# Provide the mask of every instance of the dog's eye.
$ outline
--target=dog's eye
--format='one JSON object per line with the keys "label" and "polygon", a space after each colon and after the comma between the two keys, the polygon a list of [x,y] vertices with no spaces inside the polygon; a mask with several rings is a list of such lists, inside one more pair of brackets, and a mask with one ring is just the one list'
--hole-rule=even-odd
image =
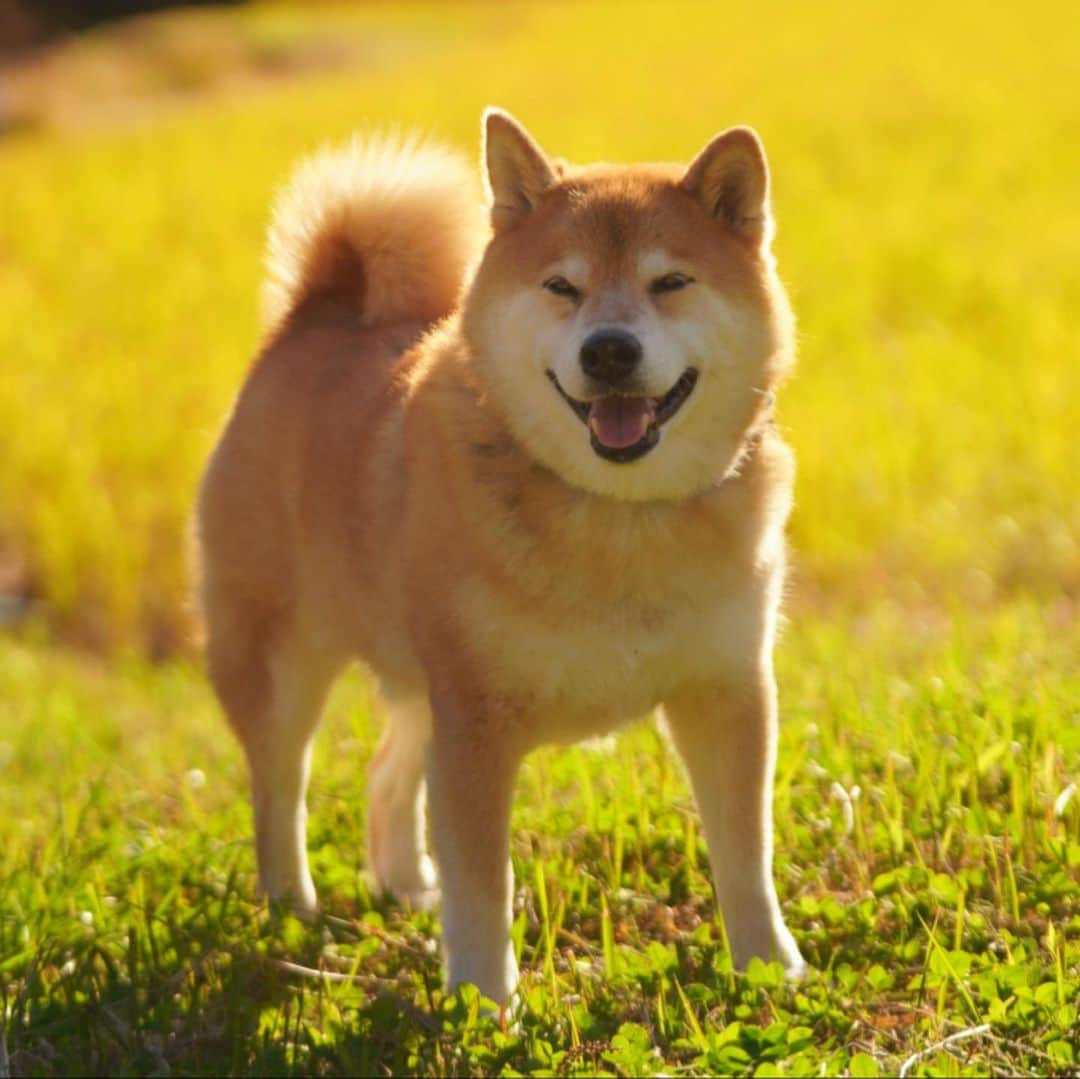
{"label": "dog's eye", "polygon": [[554,276],[545,281],[543,287],[550,292],[558,296],[569,298],[575,301],[580,298],[580,291],[562,276]]}
{"label": "dog's eye", "polygon": [[680,290],[693,282],[693,278],[685,274],[674,272],[662,276],[654,280],[650,285],[650,292],[654,295]]}

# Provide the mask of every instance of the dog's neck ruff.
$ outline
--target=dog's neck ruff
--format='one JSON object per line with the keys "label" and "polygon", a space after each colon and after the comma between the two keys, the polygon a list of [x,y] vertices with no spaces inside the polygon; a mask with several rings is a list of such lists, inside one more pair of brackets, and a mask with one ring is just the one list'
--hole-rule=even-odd
{"label": "dog's neck ruff", "polygon": [[765,403],[758,417],[745,434],[739,450],[732,463],[722,476],[713,482],[711,489],[719,488],[740,477],[748,464],[752,461],[768,431],[775,429],[775,391],[766,391],[763,395]]}

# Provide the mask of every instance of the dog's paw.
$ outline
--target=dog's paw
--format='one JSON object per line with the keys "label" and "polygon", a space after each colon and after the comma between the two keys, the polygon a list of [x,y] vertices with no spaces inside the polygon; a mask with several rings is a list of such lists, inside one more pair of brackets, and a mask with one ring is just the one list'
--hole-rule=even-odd
{"label": "dog's paw", "polygon": [[290,893],[277,896],[267,896],[270,914],[277,919],[289,916],[293,916],[307,924],[314,924],[320,919],[320,912],[313,892],[309,897],[298,898]]}
{"label": "dog's paw", "polygon": [[777,933],[777,937],[775,945],[775,956],[784,968],[785,980],[790,984],[795,984],[803,981],[812,969],[803,957],[792,935],[785,925]]}
{"label": "dog's paw", "polygon": [[375,873],[377,887],[383,892],[393,897],[396,901],[417,911],[429,911],[439,904],[440,896],[437,876],[432,858],[425,853],[416,861],[385,867],[385,874]]}
{"label": "dog's paw", "polygon": [[441,891],[436,887],[432,887],[399,891],[393,893],[398,902],[414,911],[428,912],[437,907],[441,898]]}
{"label": "dog's paw", "polygon": [[804,960],[800,954],[796,953],[794,959],[789,958],[784,963],[785,980],[790,984],[795,985],[803,982],[810,974],[814,968]]}
{"label": "dog's paw", "polygon": [[281,872],[275,873],[264,870],[260,873],[259,890],[269,903],[272,914],[291,914],[303,921],[310,923],[318,919],[319,911],[316,891],[310,874],[305,870],[287,873]]}

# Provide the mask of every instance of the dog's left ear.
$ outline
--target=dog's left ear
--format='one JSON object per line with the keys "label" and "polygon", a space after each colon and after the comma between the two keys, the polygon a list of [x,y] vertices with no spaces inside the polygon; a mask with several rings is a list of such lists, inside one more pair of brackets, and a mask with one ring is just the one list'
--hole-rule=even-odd
{"label": "dog's left ear", "polygon": [[484,141],[483,151],[488,185],[492,197],[491,220],[496,231],[512,227],[532,212],[543,194],[557,183],[556,168],[521,124],[501,109],[487,108],[483,117]]}
{"label": "dog's left ear", "polygon": [[767,163],[761,140],[751,127],[741,126],[731,128],[713,138],[688,167],[680,186],[699,200],[709,214],[722,222],[738,237],[758,247],[767,247],[772,237],[773,227],[769,201],[769,180]]}

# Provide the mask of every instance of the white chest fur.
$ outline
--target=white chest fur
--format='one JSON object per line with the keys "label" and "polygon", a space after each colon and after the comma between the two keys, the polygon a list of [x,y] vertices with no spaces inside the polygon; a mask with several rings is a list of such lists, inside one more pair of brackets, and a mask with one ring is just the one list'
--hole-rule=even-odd
{"label": "white chest fur", "polygon": [[486,679],[496,692],[523,704],[527,712],[542,716],[547,736],[562,740],[593,736],[649,712],[674,691],[714,680],[757,659],[768,638],[773,615],[767,587],[745,587],[727,594],[703,581],[700,596],[691,600],[684,594],[665,605],[632,600],[607,606],[583,605],[570,613],[558,603],[551,609],[522,607],[478,580],[462,587],[458,609],[471,652],[484,668]]}

